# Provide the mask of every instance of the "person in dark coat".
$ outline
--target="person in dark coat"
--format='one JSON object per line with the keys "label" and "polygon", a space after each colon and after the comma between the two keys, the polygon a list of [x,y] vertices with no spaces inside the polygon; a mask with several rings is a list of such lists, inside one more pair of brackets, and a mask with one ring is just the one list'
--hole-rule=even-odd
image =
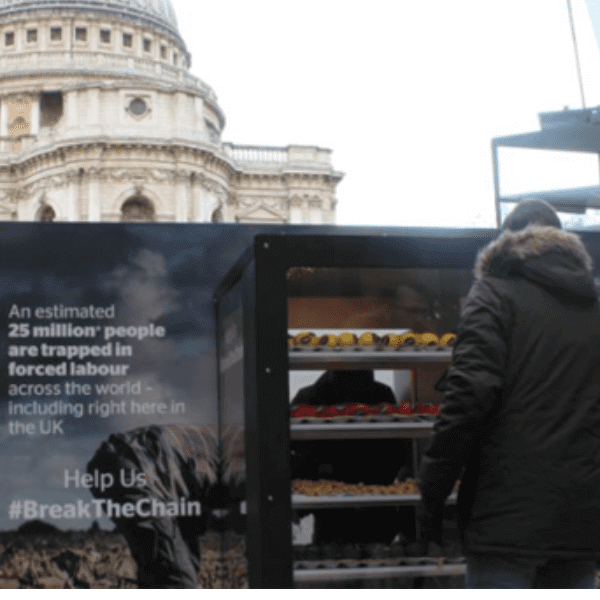
{"label": "person in dark coat", "polygon": [[374,374],[372,370],[328,370],[323,373],[314,384],[300,389],[292,401],[292,408],[304,404],[312,406],[341,405],[355,403],[367,404],[371,406],[382,403],[396,404],[396,399],[390,387],[374,379]]}
{"label": "person in dark coat", "polygon": [[[332,480],[347,483],[357,483],[390,485],[397,478],[402,481],[410,474],[411,450],[410,440],[398,439],[348,439],[336,440],[291,441],[291,470],[293,479]],[[375,508],[355,508],[317,511],[314,540],[315,544],[390,543],[399,531],[400,521],[398,510],[393,507],[379,507]],[[292,401],[291,409],[300,405],[321,406],[360,403],[372,406],[382,403],[397,404],[391,387],[375,380],[373,370],[330,370],[322,374],[314,384],[300,389]],[[300,517],[311,511],[298,511]]]}
{"label": "person in dark coat", "polygon": [[419,482],[422,498],[423,538],[440,541],[442,505],[459,478],[458,517],[467,564],[466,588],[543,588],[594,587],[595,563],[600,556],[600,315],[591,259],[578,235],[563,230],[554,209],[542,201],[522,202],[507,218],[500,236],[481,251],[476,263],[475,280],[462,311],[451,365],[446,375],[440,413],[434,428],[434,435],[420,467]]}

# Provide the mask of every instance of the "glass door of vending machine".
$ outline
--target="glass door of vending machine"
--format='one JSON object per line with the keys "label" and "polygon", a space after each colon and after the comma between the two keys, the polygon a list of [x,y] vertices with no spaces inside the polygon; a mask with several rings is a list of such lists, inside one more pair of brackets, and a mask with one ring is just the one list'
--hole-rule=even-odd
{"label": "glass door of vending machine", "polygon": [[460,305],[471,284],[469,269],[346,267],[293,267],[288,270],[288,345],[290,376],[290,411],[292,498],[296,535],[293,539],[294,582],[301,587],[334,583],[346,587],[412,587],[418,578],[446,578],[439,586],[458,584],[449,578],[463,575],[465,567],[454,522],[454,506],[447,506],[444,548],[426,548],[420,540],[415,510],[420,498],[416,478],[419,461],[439,407],[439,394],[434,387],[449,365]]}

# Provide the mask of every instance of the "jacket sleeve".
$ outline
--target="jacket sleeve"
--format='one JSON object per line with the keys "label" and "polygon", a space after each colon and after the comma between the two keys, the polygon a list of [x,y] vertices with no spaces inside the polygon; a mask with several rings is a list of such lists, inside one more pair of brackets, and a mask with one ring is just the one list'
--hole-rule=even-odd
{"label": "jacket sleeve", "polygon": [[434,435],[421,463],[418,480],[424,506],[434,507],[444,501],[451,492],[478,439],[485,432],[488,419],[500,405],[504,385],[511,315],[508,301],[494,282],[484,278],[475,282],[467,298],[458,326],[451,365],[446,374],[440,412],[434,427]]}

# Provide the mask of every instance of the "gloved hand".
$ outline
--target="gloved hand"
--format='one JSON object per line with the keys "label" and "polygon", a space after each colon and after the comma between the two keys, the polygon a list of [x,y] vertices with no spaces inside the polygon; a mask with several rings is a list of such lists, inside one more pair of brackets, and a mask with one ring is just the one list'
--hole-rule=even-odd
{"label": "gloved hand", "polygon": [[427,545],[430,541],[442,546],[442,523],[444,507],[444,502],[423,502],[422,500],[417,509],[417,517],[419,521],[420,529],[420,539]]}

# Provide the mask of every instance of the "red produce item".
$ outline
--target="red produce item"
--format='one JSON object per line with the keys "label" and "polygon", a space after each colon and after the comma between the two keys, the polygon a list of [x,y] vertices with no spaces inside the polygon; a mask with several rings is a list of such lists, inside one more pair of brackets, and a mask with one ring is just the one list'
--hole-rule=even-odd
{"label": "red produce item", "polygon": [[393,414],[407,415],[411,415],[412,413],[412,408],[410,402],[407,401],[403,402],[398,406],[394,406],[393,409]]}
{"label": "red produce item", "polygon": [[393,413],[394,406],[390,403],[381,403],[373,406],[371,410],[371,414],[376,415],[389,415]]}
{"label": "red produce item", "polygon": [[319,417],[325,418],[341,416],[342,412],[338,407],[334,405],[329,406],[321,407],[316,415]]}
{"label": "red produce item", "polygon": [[370,406],[362,403],[353,403],[345,406],[342,411],[342,414],[346,416],[364,415],[368,415],[370,412]]}
{"label": "red produce item", "polygon": [[302,404],[297,407],[291,410],[291,417],[295,418],[310,417],[317,417],[317,411],[316,407]]}
{"label": "red produce item", "polygon": [[417,414],[422,414],[437,415],[439,412],[439,405],[435,404],[422,404],[424,405],[419,405],[416,410]]}

